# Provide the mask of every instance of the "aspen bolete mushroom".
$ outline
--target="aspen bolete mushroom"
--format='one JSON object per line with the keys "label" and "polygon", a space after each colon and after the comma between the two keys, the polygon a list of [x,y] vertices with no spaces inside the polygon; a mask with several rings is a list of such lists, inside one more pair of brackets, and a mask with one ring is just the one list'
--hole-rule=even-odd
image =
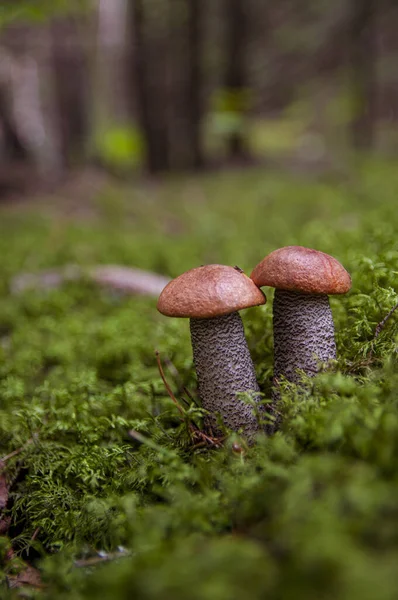
{"label": "aspen bolete mushroom", "polygon": [[210,413],[207,421],[214,433],[220,434],[216,414],[220,414],[226,426],[236,431],[242,429],[244,434],[250,438],[260,427],[250,404],[239,398],[238,394],[244,392],[252,394],[254,400],[258,401],[259,388],[256,379],[255,371],[245,337],[242,320],[237,311],[266,303],[266,298],[262,291],[238,268],[214,264],[189,270],[170,282],[161,293],[157,305],[158,311],[167,316],[189,318],[194,362],[197,375],[199,395],[203,406]]}
{"label": "aspen bolete mushroom", "polygon": [[269,286],[276,288],[273,305],[274,355],[274,380],[276,384],[281,376],[292,382],[298,383],[300,379],[299,369],[310,376],[314,376],[318,371],[320,363],[325,363],[336,358],[336,347],[334,333],[334,325],[328,295],[346,293],[351,287],[350,275],[336,259],[322,252],[299,246],[289,246],[277,250],[269,254],[256,266],[251,275],[252,280],[260,287]]}

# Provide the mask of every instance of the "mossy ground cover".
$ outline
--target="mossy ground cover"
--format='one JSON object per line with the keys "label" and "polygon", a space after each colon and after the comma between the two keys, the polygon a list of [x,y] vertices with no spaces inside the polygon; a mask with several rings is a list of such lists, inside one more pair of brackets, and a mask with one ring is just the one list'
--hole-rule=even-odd
{"label": "mossy ground cover", "polygon": [[[51,599],[242,599],[336,598],[391,599],[398,596],[398,420],[397,317],[393,314],[375,340],[375,327],[398,301],[398,210],[398,171],[394,164],[366,164],[347,180],[308,180],[262,169],[217,174],[156,184],[104,185],[85,211],[66,211],[63,204],[1,209],[0,336],[0,457],[15,453],[4,462],[10,497],[4,516],[12,517],[7,536],[0,537],[2,598],[18,598],[18,590],[7,589],[7,578],[18,570],[17,560],[6,560],[11,543],[17,555],[40,569],[43,588],[25,590],[25,595]],[[241,453],[233,452],[234,435],[216,450],[191,441],[188,423],[202,424],[197,404],[187,321],[162,317],[156,312],[156,300],[126,296],[83,282],[69,283],[58,289],[11,295],[8,284],[15,274],[68,264],[90,265],[104,263],[131,265],[173,276],[196,265],[213,262],[236,265],[248,272],[266,253],[290,243],[318,248],[337,257],[352,274],[353,288],[348,295],[331,299],[340,356],[335,370],[308,381],[304,391],[286,388],[281,404],[282,428],[274,437],[259,436],[257,444]],[[267,305],[242,313],[265,402],[269,401],[272,370],[272,296],[269,292]],[[157,368],[155,350],[159,350],[170,386],[186,412],[183,420],[165,389]],[[183,388],[189,389],[194,400],[188,400]]]}

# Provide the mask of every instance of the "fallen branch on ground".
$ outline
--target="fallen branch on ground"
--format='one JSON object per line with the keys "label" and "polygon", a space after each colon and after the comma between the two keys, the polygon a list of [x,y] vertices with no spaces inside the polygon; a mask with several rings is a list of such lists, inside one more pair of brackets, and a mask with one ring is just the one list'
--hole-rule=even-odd
{"label": "fallen branch on ground", "polygon": [[375,340],[379,335],[384,328],[386,324],[389,319],[398,308],[398,302],[388,313],[382,320],[383,321],[379,322],[375,330],[374,339]]}
{"label": "fallen branch on ground", "polygon": [[10,290],[12,294],[18,294],[30,289],[41,289],[46,290],[59,288],[63,283],[70,281],[87,280],[92,281],[101,286],[119,290],[126,293],[157,297],[170,280],[166,277],[152,272],[130,267],[126,267],[115,265],[105,265],[86,268],[72,265],[66,267],[42,271],[37,273],[23,273],[16,276],[10,281]]}
{"label": "fallen branch on ground", "polygon": [[388,321],[392,316],[394,313],[398,308],[398,304],[394,305],[384,318],[378,323],[375,329],[374,338],[373,336],[372,346],[368,356],[369,356],[369,359],[372,359],[374,350],[374,345],[377,338],[378,337]]}

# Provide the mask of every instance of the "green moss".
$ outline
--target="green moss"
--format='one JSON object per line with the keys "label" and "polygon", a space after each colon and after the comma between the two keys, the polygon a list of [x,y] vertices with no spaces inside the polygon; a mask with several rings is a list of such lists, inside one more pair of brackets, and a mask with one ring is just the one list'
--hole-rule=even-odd
{"label": "green moss", "polygon": [[[0,457],[19,451],[6,461],[12,526],[9,532],[15,552],[40,567],[46,587],[37,596],[54,600],[96,598],[250,598],[392,599],[397,596],[398,516],[395,499],[398,489],[397,314],[393,314],[375,340],[375,327],[398,301],[398,247],[396,242],[398,177],[395,165],[371,163],[345,183],[338,181],[309,181],[257,170],[130,187],[104,189],[91,204],[89,218],[78,210],[66,219],[62,203],[50,208],[44,200],[41,212],[2,210],[0,244],[3,265],[0,274]],[[150,269],[173,276],[194,266],[210,262],[238,265],[248,272],[268,251],[290,243],[319,248],[337,257],[353,275],[353,289],[348,295],[330,299],[336,325],[339,359],[334,373],[322,373],[299,390],[285,384],[280,408],[283,426],[273,438],[259,437],[257,445],[237,455],[232,448],[234,436],[217,450],[192,442],[187,424],[201,425],[201,413],[183,391],[186,387],[196,400],[187,320],[167,319],[157,313],[154,299],[131,297],[100,289],[87,282],[65,284],[60,289],[9,294],[9,281],[14,274],[74,263],[82,265],[119,263]],[[242,313],[265,402],[269,402],[272,371],[272,293],[268,293],[268,304]],[[185,411],[183,419],[166,392],[156,367],[155,349],[160,352],[167,379]],[[4,582],[8,541],[1,537],[0,560]]]}

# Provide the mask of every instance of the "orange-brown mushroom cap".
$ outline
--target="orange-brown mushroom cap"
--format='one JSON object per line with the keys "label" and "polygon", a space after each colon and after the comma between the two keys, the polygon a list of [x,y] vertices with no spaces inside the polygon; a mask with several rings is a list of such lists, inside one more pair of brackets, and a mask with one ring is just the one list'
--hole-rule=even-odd
{"label": "orange-brown mushroom cap", "polygon": [[168,283],[161,293],[157,305],[157,309],[166,316],[196,318],[210,318],[229,314],[242,309],[264,304],[266,302],[266,298],[262,291],[241,271],[229,266],[214,264],[191,269]]}
{"label": "orange-brown mushroom cap", "polygon": [[256,266],[251,275],[252,280],[260,287],[268,286],[285,290],[316,294],[342,294],[348,292],[351,287],[351,279],[349,274],[338,260],[320,251],[299,246],[289,246],[273,251]]}

